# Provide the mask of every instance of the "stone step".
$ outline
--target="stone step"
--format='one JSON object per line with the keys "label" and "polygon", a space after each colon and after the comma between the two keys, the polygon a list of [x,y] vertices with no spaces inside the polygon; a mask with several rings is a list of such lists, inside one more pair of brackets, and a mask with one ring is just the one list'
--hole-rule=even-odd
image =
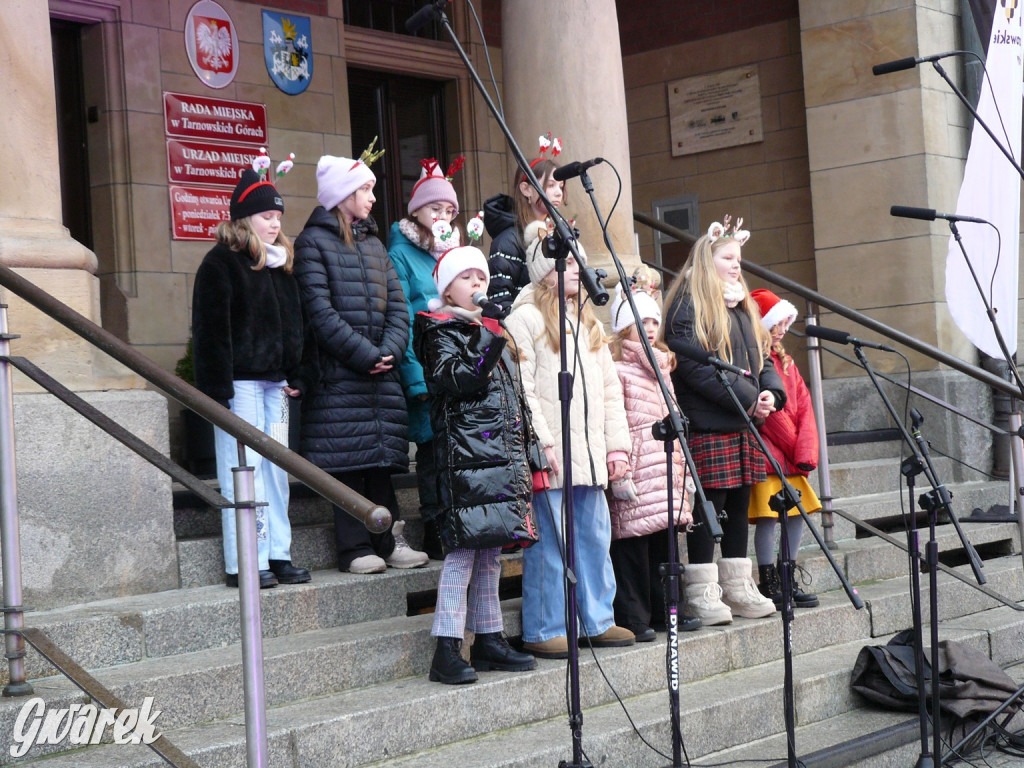
{"label": "stone step", "polygon": [[[564,662],[541,661],[534,673],[484,673],[478,685],[452,688],[426,681],[431,649],[430,616],[410,616],[304,632],[266,640],[265,661],[271,739],[291,743],[296,765],[357,765],[433,748],[469,738],[493,738],[493,732],[519,727],[564,716]],[[237,644],[133,663],[98,671],[95,677],[129,702],[154,694],[170,739],[188,752],[200,745],[211,766],[238,762],[245,730],[239,727],[241,670]],[[840,591],[823,594],[821,607],[798,611],[793,626],[793,648],[799,656],[798,712],[828,716],[857,706],[847,688],[849,670],[858,649],[873,634],[894,629],[907,604],[905,578],[864,585],[861,590],[868,608],[856,612]],[[681,674],[687,690],[686,726],[708,717],[706,710],[721,707],[718,713],[772,711],[777,705],[782,649],[781,624],[777,617],[763,620],[738,620],[731,625],[682,635],[680,644]],[[601,671],[588,652],[581,653],[582,700],[587,708],[606,708],[615,700],[603,680],[606,675],[621,697],[648,697],[664,710],[665,641],[662,635],[655,643],[597,651]],[[755,718],[752,729],[725,719],[698,753],[764,737],[781,729],[781,717]],[[943,616],[964,617],[985,604],[943,584],[940,603]],[[66,706],[82,696],[62,678],[47,678],[36,689],[52,706]],[[1019,583],[1020,561],[1008,558],[988,562],[991,584]],[[0,732],[11,733],[20,702],[0,700]],[[1024,631],[1024,619],[999,615],[1001,632]],[[504,604],[508,633],[519,631],[515,603]],[[985,630],[957,625],[957,636],[975,636],[987,648]],[[90,765],[77,754],[56,758],[50,765]],[[134,765],[119,751],[117,765]]]}
{"label": "stone step", "polygon": [[[893,491],[846,497],[835,496],[833,506],[854,515],[859,519],[879,526],[901,530],[904,510],[909,510],[906,488],[901,492]],[[949,486],[953,510],[958,520],[969,516],[975,507],[986,509],[995,504],[1007,504],[1009,491],[1007,481],[974,481]],[[858,534],[855,525],[836,514],[835,519],[835,537],[836,541],[869,535],[865,533]],[[920,514],[919,498],[924,491],[931,491],[930,486],[916,486],[915,491],[915,507]]]}
{"label": "stone step", "polygon": [[[830,462],[830,478],[833,496],[837,498],[844,498],[899,490],[904,487],[903,478],[900,472],[900,462],[897,457],[889,459],[871,459],[843,462]],[[952,460],[942,457],[933,457],[933,462],[937,476],[951,483],[953,466]],[[917,486],[928,486],[922,475],[918,480]],[[812,481],[813,487],[818,488],[816,476]]]}

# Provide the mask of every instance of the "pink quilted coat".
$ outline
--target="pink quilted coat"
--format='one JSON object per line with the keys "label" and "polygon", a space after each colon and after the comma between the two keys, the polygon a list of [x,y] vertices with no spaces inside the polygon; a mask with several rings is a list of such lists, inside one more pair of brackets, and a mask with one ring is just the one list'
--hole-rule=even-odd
{"label": "pink quilted coat", "polygon": [[[647,535],[667,528],[667,488],[664,444],[653,436],[651,425],[667,416],[667,411],[651,367],[639,342],[624,340],[622,348],[622,359],[615,363],[622,388],[631,441],[630,464],[638,498],[636,502],[609,497],[613,539]],[[688,476],[684,495],[683,476],[684,463],[678,442],[673,451],[674,470],[673,495],[676,523],[684,526],[691,521],[690,502],[696,487]],[[656,359],[670,391],[674,394],[668,367],[668,357],[664,351],[654,349]]]}

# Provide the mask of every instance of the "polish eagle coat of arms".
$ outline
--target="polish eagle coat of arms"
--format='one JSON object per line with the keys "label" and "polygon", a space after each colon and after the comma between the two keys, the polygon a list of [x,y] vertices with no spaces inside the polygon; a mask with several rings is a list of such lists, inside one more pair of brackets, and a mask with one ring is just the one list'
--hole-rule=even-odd
{"label": "polish eagle coat of arms", "polygon": [[212,88],[223,88],[232,82],[237,71],[238,61],[237,57],[238,41],[234,26],[226,11],[213,0],[200,0],[192,6],[185,23],[185,37],[186,49],[191,66],[201,81]]}

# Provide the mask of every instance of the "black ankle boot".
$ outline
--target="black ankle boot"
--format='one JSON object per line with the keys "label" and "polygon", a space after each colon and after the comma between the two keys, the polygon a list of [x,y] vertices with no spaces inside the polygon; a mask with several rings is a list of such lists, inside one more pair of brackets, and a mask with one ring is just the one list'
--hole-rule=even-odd
{"label": "black ankle boot", "polygon": [[306,569],[299,567],[293,565],[290,560],[269,560],[270,571],[274,574],[280,584],[297,584],[311,582],[311,577],[310,572]]}
{"label": "black ankle boot", "polygon": [[[804,569],[794,562],[793,577],[793,604],[795,608],[806,608],[817,607],[819,604],[819,600],[816,594],[803,591],[798,584],[798,576],[803,576],[806,584],[810,584],[811,580],[810,574]],[[778,562],[775,564],[780,567]]]}
{"label": "black ankle boot", "polygon": [[474,669],[481,671],[525,671],[535,669],[536,661],[532,655],[517,651],[510,646],[506,638],[500,633],[478,633],[471,649],[471,660]]}
{"label": "black ankle boot", "polygon": [[778,610],[782,608],[782,596],[780,575],[778,570],[774,564],[758,566],[759,578],[758,588],[761,594],[765,597],[772,600]]}
{"label": "black ankle boot", "polygon": [[438,637],[429,675],[431,681],[452,685],[472,683],[478,680],[475,670],[460,655],[462,640],[457,638],[443,637]]}
{"label": "black ankle boot", "polygon": [[431,560],[445,560],[445,555],[437,519],[423,520],[423,534],[422,551],[426,553]]}

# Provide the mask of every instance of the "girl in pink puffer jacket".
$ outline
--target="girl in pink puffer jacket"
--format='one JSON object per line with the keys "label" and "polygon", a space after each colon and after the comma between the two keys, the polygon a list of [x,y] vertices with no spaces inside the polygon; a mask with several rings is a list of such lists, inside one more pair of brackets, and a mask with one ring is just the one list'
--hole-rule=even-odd
{"label": "girl in pink puffer jacket", "polygon": [[[663,628],[665,624],[664,590],[658,566],[668,561],[668,505],[665,444],[653,436],[652,425],[667,416],[668,412],[650,362],[647,358],[630,307],[619,289],[611,310],[612,350],[621,384],[632,446],[629,464],[633,468],[631,477],[612,484],[609,503],[612,529],[611,557],[617,585],[614,607],[616,623],[632,630],[638,642],[650,641],[656,637],[653,627]],[[661,319],[661,313],[657,297],[644,288],[650,284],[652,273],[642,266],[634,276],[633,299],[643,322],[643,331],[650,340],[658,366],[672,393],[670,373],[675,365],[675,356],[662,342],[656,341]],[[685,529],[692,520],[690,505],[695,486],[685,473],[681,451],[676,444],[673,454],[673,519],[677,529]],[[699,629],[701,621],[683,619],[678,627],[683,630]]]}

